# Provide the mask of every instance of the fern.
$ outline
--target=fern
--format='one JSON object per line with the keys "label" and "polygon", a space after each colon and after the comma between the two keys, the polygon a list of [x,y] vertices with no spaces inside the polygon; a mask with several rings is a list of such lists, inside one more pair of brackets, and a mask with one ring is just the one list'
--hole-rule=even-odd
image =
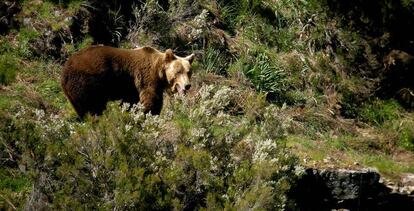
{"label": "fern", "polygon": [[264,53],[260,53],[256,59],[255,64],[251,67],[244,71],[246,75],[251,81],[256,89],[259,91],[272,94],[281,97],[286,90],[287,86],[286,74],[284,70],[280,68],[273,64],[269,57]]}

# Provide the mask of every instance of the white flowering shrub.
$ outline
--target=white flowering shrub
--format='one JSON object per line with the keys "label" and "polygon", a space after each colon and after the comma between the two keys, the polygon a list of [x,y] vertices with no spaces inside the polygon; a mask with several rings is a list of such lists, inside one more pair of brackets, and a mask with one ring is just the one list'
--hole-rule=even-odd
{"label": "white flowering shrub", "polygon": [[48,206],[53,209],[116,209],[161,210],[168,209],[189,210],[205,208],[210,209],[264,209],[268,210],[283,209],[287,201],[285,193],[289,188],[289,181],[293,179],[295,159],[285,148],[284,137],[288,121],[279,117],[279,108],[273,106],[263,107],[260,115],[250,111],[254,106],[238,102],[243,91],[225,87],[206,85],[195,94],[187,97],[176,96],[169,100],[160,116],[144,115],[142,105],[126,105],[110,104],[106,112],[100,117],[91,117],[83,122],[68,119],[39,110],[30,111],[22,109],[11,121],[20,137],[17,144],[22,153],[20,164],[26,166],[35,183],[33,194],[40,191],[48,200]]}

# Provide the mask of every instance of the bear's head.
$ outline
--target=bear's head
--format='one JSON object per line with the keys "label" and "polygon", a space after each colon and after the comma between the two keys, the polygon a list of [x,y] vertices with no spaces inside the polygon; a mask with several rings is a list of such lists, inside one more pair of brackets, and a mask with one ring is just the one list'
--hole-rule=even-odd
{"label": "bear's head", "polygon": [[172,50],[168,49],[165,53],[165,61],[164,65],[165,77],[168,84],[168,88],[169,92],[183,94],[190,89],[191,85],[190,81],[191,75],[191,65],[194,58],[194,53],[186,57],[181,57],[174,55]]}

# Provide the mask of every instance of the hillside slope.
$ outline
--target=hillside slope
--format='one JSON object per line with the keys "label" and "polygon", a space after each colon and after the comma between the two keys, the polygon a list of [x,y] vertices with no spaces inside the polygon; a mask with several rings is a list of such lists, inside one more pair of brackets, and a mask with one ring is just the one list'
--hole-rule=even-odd
{"label": "hillside slope", "polygon": [[[388,180],[398,184],[402,179],[414,173],[414,44],[412,31],[414,18],[414,2],[410,0],[379,1],[295,0],[232,0],[228,1],[180,0],[115,1],[83,0],[4,0],[0,5],[0,209],[48,207],[54,209],[223,209],[294,209],[297,203],[285,195],[299,178],[298,169],[309,167],[323,169],[355,169],[374,168]],[[79,121],[60,88],[60,71],[65,60],[73,53],[92,44],[102,44],[126,48],[149,45],[164,50],[171,47],[178,56],[196,52],[197,58],[193,66],[193,87],[186,97],[167,95],[162,113],[158,116],[144,115],[139,104],[129,111],[117,102],[110,103],[104,115]]]}

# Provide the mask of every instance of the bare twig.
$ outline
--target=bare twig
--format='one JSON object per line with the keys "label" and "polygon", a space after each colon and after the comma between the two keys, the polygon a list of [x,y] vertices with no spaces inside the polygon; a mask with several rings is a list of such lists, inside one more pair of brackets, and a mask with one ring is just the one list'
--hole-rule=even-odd
{"label": "bare twig", "polygon": [[13,210],[17,210],[17,208],[5,197],[1,194],[0,193],[0,197],[4,199],[10,206]]}

